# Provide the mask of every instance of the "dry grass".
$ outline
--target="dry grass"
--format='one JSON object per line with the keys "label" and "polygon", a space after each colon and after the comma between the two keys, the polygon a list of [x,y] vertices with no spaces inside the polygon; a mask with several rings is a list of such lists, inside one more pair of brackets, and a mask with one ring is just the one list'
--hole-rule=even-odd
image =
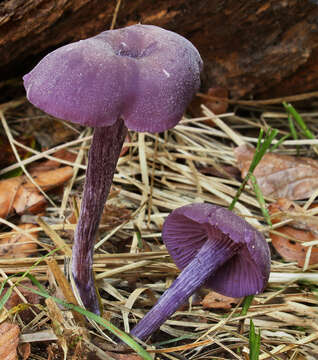
{"label": "dry grass", "polygon": [[[238,116],[233,113],[224,114],[216,118],[206,107],[202,118],[184,118],[174,129],[163,134],[133,134],[128,153],[120,158],[114,180],[114,194],[109,203],[132,211],[130,217],[110,229],[105,222],[101,224],[99,237],[95,247],[94,268],[107,318],[120,328],[128,331],[152,305],[157,297],[167,288],[178,272],[161,242],[160,233],[165,218],[174,208],[194,202],[208,202],[225,206],[230,204],[240,184],[238,180],[224,172],[224,165],[236,166],[232,148],[241,143],[256,143],[259,128],[276,127],[283,136],[288,130],[285,113],[280,106],[268,108],[250,104],[257,107],[245,112],[247,116]],[[240,303],[231,310],[208,310],[196,304],[174,314],[162,327],[149,343],[149,352],[163,359],[248,359],[248,331],[249,319],[253,319],[255,326],[261,329],[261,359],[316,359],[318,352],[318,299],[316,295],[318,276],[313,265],[304,271],[294,263],[283,261],[277,255],[273,256],[270,281],[265,292],[256,296],[246,316],[239,316],[241,309]],[[27,175],[27,165],[39,160],[50,158],[58,148],[66,147],[78,154],[76,162],[71,164],[75,170],[73,178],[65,188],[63,197],[45,193],[50,204],[43,221],[31,216],[27,217],[40,226],[27,232],[30,241],[36,241],[31,232],[41,230],[38,257],[12,259],[0,258],[0,280],[5,280],[7,276],[25,271],[38,260],[41,261],[30,271],[44,284],[56,285],[55,294],[65,294],[57,277],[58,269],[67,271],[72,244],[70,240],[75,227],[66,220],[74,208],[74,199],[79,197],[84,175],[82,161],[86,156],[91,135],[85,130],[74,132],[74,139],[64,144],[30,156],[25,160],[18,158],[16,164],[0,171],[1,175],[20,166]],[[38,342],[58,340],[63,349],[69,346],[67,341],[63,342],[51,319],[58,319],[58,329],[71,338],[79,329],[80,320],[75,321],[70,312],[62,311],[47,300],[34,319],[28,324],[20,318],[5,311],[0,312],[0,322],[9,317],[16,317],[22,331],[21,342]],[[19,136],[23,122],[32,123],[33,119],[27,114],[30,106],[23,102],[4,104],[0,107],[2,123],[13,149],[21,145],[14,139]],[[259,205],[251,188],[247,187],[233,210],[263,232],[267,238],[269,229],[262,216]],[[83,336],[82,345],[95,352],[100,359],[111,359],[105,349],[115,343],[99,329],[87,326],[82,330]],[[315,157],[311,145],[318,145],[318,140],[286,140],[277,152],[296,155],[296,144],[300,153]],[[19,219],[14,218],[0,219],[2,230],[0,237],[5,237],[8,230],[22,231],[16,226]],[[55,248],[61,249],[54,257],[56,262],[53,268],[39,258],[46,252]],[[304,118],[313,133],[317,133],[317,113],[307,113]],[[219,172],[217,177],[198,170],[207,167]],[[205,119],[215,119],[216,127],[205,125]],[[33,354],[33,359],[46,359],[38,354]],[[155,344],[165,340],[171,341],[161,346]],[[300,282],[301,278],[310,281],[305,284]],[[304,208],[308,208],[309,203],[304,202]],[[136,236],[140,232],[142,241]],[[317,200],[313,196],[309,202]]]}

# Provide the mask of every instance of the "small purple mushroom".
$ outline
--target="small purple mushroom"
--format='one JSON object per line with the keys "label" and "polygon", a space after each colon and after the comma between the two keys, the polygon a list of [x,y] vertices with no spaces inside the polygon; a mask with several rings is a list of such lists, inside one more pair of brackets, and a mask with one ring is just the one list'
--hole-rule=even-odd
{"label": "small purple mushroom", "polygon": [[105,31],[94,37],[64,46],[52,52],[42,59],[32,71],[24,76],[24,83],[29,101],[46,112],[59,118],[95,128],[89,155],[84,191],[79,220],[75,234],[72,261],[72,273],[81,298],[86,308],[96,313],[100,312],[92,274],[92,265],[93,249],[102,211],[109,192],[118,159],[128,128],[143,132],[160,132],[173,127],[179,122],[186,107],[199,87],[202,61],[196,49],[188,40],[177,34],[152,25],[134,25],[121,29]]}
{"label": "small purple mushroom", "polygon": [[167,218],[163,227],[162,238],[171,256],[176,264],[182,271],[172,285],[160,298],[157,303],[131,331],[132,335],[144,340],[156,330],[202,285],[212,289],[224,295],[234,297],[241,297],[262,292],[268,281],[270,270],[270,253],[268,245],[261,233],[256,230],[244,220],[227,209],[215,205],[199,203],[187,205],[174,210]]}

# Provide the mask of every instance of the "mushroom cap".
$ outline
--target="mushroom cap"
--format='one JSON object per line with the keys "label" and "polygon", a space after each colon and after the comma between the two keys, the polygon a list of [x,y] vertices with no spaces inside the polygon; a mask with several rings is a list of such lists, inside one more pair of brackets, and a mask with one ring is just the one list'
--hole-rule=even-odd
{"label": "mushroom cap", "polygon": [[187,266],[195,256],[207,239],[218,241],[223,236],[228,236],[233,242],[241,245],[239,251],[213,274],[207,280],[205,285],[210,288],[224,295],[234,297],[240,297],[259,293],[263,291],[267,283],[270,272],[270,253],[268,244],[262,234],[241,218],[225,208],[210,204],[200,203],[196,203],[180,207],[173,211],[167,218],[163,227],[162,236],[164,243],[175,263],[181,270]]}
{"label": "mushroom cap", "polygon": [[49,114],[59,118],[92,127],[111,126],[119,117],[123,118],[127,127],[137,131],[161,132],[175,126],[181,118],[186,107],[199,87],[202,61],[197,49],[185,38],[173,32],[151,25],[133,25],[125,28],[105,31],[96,36],[66,45],[50,53],[41,60],[32,71],[24,76],[24,84],[29,101]]}

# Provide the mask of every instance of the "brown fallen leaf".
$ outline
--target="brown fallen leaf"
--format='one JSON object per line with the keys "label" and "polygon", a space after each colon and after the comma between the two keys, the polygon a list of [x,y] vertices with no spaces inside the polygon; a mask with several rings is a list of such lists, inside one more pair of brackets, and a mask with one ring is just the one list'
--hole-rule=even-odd
{"label": "brown fallen leaf", "polygon": [[[4,218],[14,213],[22,214],[28,212],[33,213],[37,213],[41,211],[45,208],[46,201],[43,195],[39,193],[38,189],[24,176],[19,176],[21,177],[12,178],[0,181],[0,217]],[[39,173],[32,178],[45,192],[61,185],[70,179],[73,173],[73,169],[69,166],[65,166],[60,168]]]}
{"label": "brown fallen leaf", "polygon": [[80,126],[74,124],[70,125],[66,124],[62,121],[51,117],[45,114],[35,107],[31,108],[31,107],[25,110],[25,115],[28,116],[33,117],[32,121],[25,121],[16,127],[21,133],[32,134],[35,138],[42,148],[51,148],[59,144],[66,143],[76,137],[76,132],[71,128],[80,129]]}
{"label": "brown fallen leaf", "polygon": [[[16,230],[11,232],[8,232],[6,237],[0,239],[0,257],[11,258],[16,258],[20,257],[20,258],[32,255],[37,251],[37,244],[28,237],[22,234],[23,233],[17,234]],[[38,226],[31,224],[23,224],[18,226],[21,230],[29,230]],[[33,237],[37,238],[39,232],[32,232]]]}
{"label": "brown fallen leaf", "polygon": [[[15,163],[16,162],[16,158],[12,150],[12,148],[9,141],[7,137],[3,136],[0,135],[0,144],[1,148],[0,157],[0,168],[3,168],[10,165]],[[23,144],[28,146],[32,146],[32,142],[34,141],[34,138],[30,137],[26,138],[17,138],[16,140]],[[19,156],[23,159],[27,156],[27,151],[20,147],[17,147],[17,149]]]}
{"label": "brown fallen leaf", "polygon": [[31,353],[31,347],[30,343],[22,343],[24,344],[19,344],[18,349],[19,354],[22,358],[22,360],[26,360],[30,357]]}
{"label": "brown fallen leaf", "polygon": [[[57,169],[58,168],[64,166],[62,163],[54,160],[47,160],[40,162],[36,162],[32,164],[28,167],[28,169],[31,175],[35,175],[41,172]],[[77,155],[76,154],[71,152],[66,149],[61,149],[53,154],[54,157],[71,162],[75,162],[76,160]]]}
{"label": "brown fallen leaf", "polygon": [[117,206],[113,204],[106,204],[103,211],[101,218],[101,224],[107,227],[105,228],[107,229],[111,229],[130,219],[131,215],[131,211],[128,209],[122,206]]}
{"label": "brown fallen leaf", "polygon": [[[282,198],[279,199],[268,207],[273,223],[276,223],[288,219],[294,219],[289,224],[276,229],[281,235],[270,233],[270,237],[272,241],[272,245],[276,250],[285,260],[292,261],[297,261],[298,266],[303,267],[305,262],[308,246],[304,246],[300,243],[316,240],[317,238],[318,222],[318,217],[314,216],[306,216],[305,210],[292,201]],[[314,245],[311,250],[310,258],[308,264],[311,265],[318,263],[318,248]]]}
{"label": "brown fallen leaf", "polygon": [[[228,101],[227,103],[229,93],[226,88],[218,87],[212,87],[203,95],[207,95],[210,97],[209,99],[204,97],[198,96],[193,99],[189,106],[189,110],[190,114],[194,117],[199,117],[203,116],[202,110],[200,105],[203,104],[213,111],[214,114],[218,115],[226,112],[228,107]],[[215,126],[213,120],[204,121],[211,126]]]}
{"label": "brown fallen leaf", "polygon": [[[285,260],[292,261],[297,261],[299,267],[303,267],[305,262],[306,254],[308,250],[308,246],[303,246],[299,241],[304,242],[311,241],[317,239],[312,232],[308,231],[300,230],[294,228],[290,226],[283,226],[276,230],[289,237],[297,239],[298,241],[294,241],[279,235],[270,233],[270,237],[272,241],[272,244],[277,251]],[[318,264],[318,248],[313,245],[308,265]]]}
{"label": "brown fallen leaf", "polygon": [[292,201],[285,198],[279,198],[276,202],[269,204],[268,209],[271,216],[272,223],[276,223],[289,219],[293,218],[295,213],[299,213],[303,210],[302,209],[298,204]]}
{"label": "brown fallen leaf", "polygon": [[[48,171],[42,172],[40,172],[36,175],[33,178],[38,185],[45,191],[51,190],[52,188],[57,187],[61,185],[71,178],[73,171],[72,167],[68,166],[65,166],[60,168]],[[26,188],[30,189],[30,190],[34,188],[34,185],[29,181],[27,181],[25,185]]]}
{"label": "brown fallen leaf", "polygon": [[[7,310],[14,309],[15,313],[19,313],[20,317],[27,323],[34,319],[34,314],[28,305],[40,304],[40,297],[28,289],[19,285],[17,288],[27,301],[27,305],[22,305],[25,304],[21,298],[14,290],[5,304],[5,307]],[[39,290],[29,282],[26,282],[24,285],[35,290]],[[32,307],[35,312],[39,312],[36,307]],[[3,293],[4,296],[7,291],[7,288]]]}
{"label": "brown fallen leaf", "polygon": [[240,177],[240,171],[235,167],[231,165],[222,165],[218,164],[217,167],[213,166],[201,166],[197,168],[200,173],[217,177],[227,178],[232,179],[232,178],[239,179]]}
{"label": "brown fallen leaf", "polygon": [[[277,223],[286,220],[291,220],[288,225],[293,227],[297,229],[306,230],[310,231],[316,235],[318,235],[318,216],[309,216],[303,208],[296,203],[290,200],[283,198],[279,198],[276,202],[269,205],[268,208],[273,223]],[[318,204],[311,204],[310,209],[314,208],[318,206]]]}
{"label": "brown fallen leaf", "polygon": [[3,360],[16,360],[18,359],[17,352],[17,348],[19,341],[19,335],[20,331],[18,326],[14,324],[12,324],[8,322],[5,322],[0,325],[0,359]]}
{"label": "brown fallen leaf", "polygon": [[17,192],[23,181],[23,177],[14,177],[16,178],[12,178],[0,181],[0,217],[5,218],[12,212],[13,205]]}
{"label": "brown fallen leaf", "polygon": [[[274,198],[285,198],[291,200],[297,200],[310,197],[312,193],[318,189],[318,161],[304,157],[296,157],[271,153],[266,153],[256,168],[254,174],[261,189],[265,196],[270,196]],[[252,159],[254,154],[254,149],[247,145],[241,145],[234,150],[234,152],[238,166],[241,171],[242,179],[246,176]]]}
{"label": "brown fallen leaf", "polygon": [[239,299],[225,296],[220,294],[213,291],[210,291],[203,299],[201,302],[203,308],[208,309],[212,308],[213,309],[228,309],[232,308],[232,305],[238,303]]}
{"label": "brown fallen leaf", "polygon": [[[122,149],[119,156],[122,157],[122,156],[126,155],[127,151],[128,153],[129,147],[124,145],[122,148]],[[130,143],[131,141],[131,137],[129,133],[128,132],[125,138],[124,144],[126,143]]]}
{"label": "brown fallen leaf", "polygon": [[[207,95],[211,97],[211,99],[203,99],[202,103],[212,110],[213,113],[217,115],[222,114],[226,112],[228,108],[228,103],[226,100],[228,99],[229,93],[227,89],[220,87],[212,87],[207,90]],[[211,126],[215,126],[213,120],[207,120],[207,123],[211,125]]]}

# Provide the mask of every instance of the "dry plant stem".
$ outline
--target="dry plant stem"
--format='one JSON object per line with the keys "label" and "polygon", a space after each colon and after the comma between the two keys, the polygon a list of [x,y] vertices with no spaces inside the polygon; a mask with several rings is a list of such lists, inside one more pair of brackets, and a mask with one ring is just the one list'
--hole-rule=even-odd
{"label": "dry plant stem", "polygon": [[130,334],[142,340],[144,340],[161,326],[181,305],[185,303],[190,296],[201,286],[204,284],[208,277],[211,277],[213,273],[232,257],[234,256],[239,248],[239,245],[235,244],[228,238],[224,238],[216,243],[209,239],[205,243],[191,262],[185,267],[177,278],[170,287],[160,298],[156,304],[132,330]]}
{"label": "dry plant stem", "polygon": [[111,186],[119,155],[127,132],[127,129],[122,119],[118,119],[114,125],[106,127],[95,128],[91,146],[89,152],[88,165],[86,175],[86,179],[80,213],[79,219],[75,233],[72,260],[72,269],[73,277],[83,303],[87,309],[97,314],[100,314],[99,304],[96,292],[92,270],[93,256],[93,249],[101,215]]}

